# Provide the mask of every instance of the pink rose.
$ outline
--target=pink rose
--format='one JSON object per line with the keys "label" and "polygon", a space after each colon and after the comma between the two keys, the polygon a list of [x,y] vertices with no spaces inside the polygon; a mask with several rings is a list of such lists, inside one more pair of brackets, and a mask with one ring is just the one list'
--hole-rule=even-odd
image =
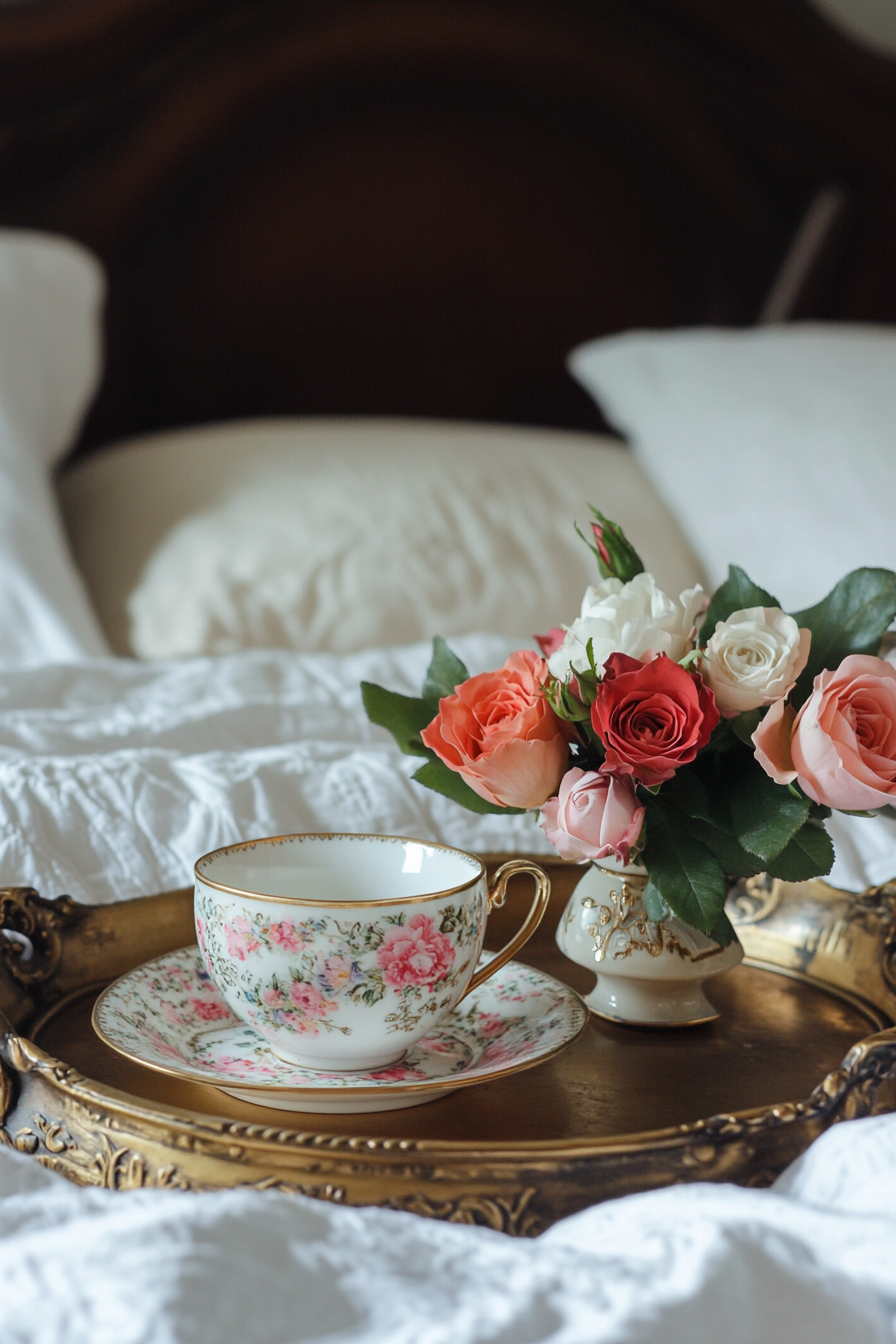
{"label": "pink rose", "polygon": [[530,650],[522,650],[511,655],[501,669],[472,677],[458,687],[454,694],[439,701],[439,714],[421,733],[422,740],[447,766],[461,775],[474,791],[494,805],[527,809],[539,806],[556,791],[568,760],[567,728],[553,712],[542,688],[548,676],[547,663]]}
{"label": "pink rose", "polygon": [[338,1008],[338,1004],[331,1000],[326,999],[318,988],[306,982],[293,981],[290,987],[290,999],[297,1009],[304,1015],[308,1017],[322,1019]]}
{"label": "pink rose", "polygon": [[286,953],[298,953],[308,940],[307,931],[301,927],[297,930],[292,920],[284,920],[280,922],[274,922],[270,925],[269,934],[272,946],[278,947]]}
{"label": "pink rose", "polygon": [[883,806],[896,797],[896,670],[882,659],[864,655],[848,655],[835,671],[824,670],[815,678],[813,693],[797,714],[781,701],[772,706],[753,736],[757,759],[772,778],[782,785],[797,780],[806,795],[819,804],[843,810],[870,810]]}
{"label": "pink rose", "polygon": [[230,1018],[230,1011],[226,1004],[219,1001],[192,998],[191,1002],[197,1017],[204,1021],[224,1020]]}
{"label": "pink rose", "polygon": [[395,926],[389,930],[377,952],[377,960],[386,983],[399,990],[408,985],[431,985],[445,977],[455,958],[455,950],[449,939],[435,928],[431,919],[423,914],[414,914],[404,926]]}
{"label": "pink rose", "polygon": [[645,809],[638,801],[633,785],[628,778],[571,768],[560,783],[558,797],[551,799],[542,806],[540,825],[547,839],[566,860],[601,859],[612,855],[622,864],[628,863],[630,851],[637,841],[644,821]]}

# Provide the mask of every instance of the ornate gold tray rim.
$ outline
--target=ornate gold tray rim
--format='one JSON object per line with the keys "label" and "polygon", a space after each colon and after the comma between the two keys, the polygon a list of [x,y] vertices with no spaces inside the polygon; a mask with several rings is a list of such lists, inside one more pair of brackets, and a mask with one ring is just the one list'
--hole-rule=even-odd
{"label": "ornate gold tray rim", "polygon": [[[324,1132],[296,1128],[221,1117],[181,1107],[151,1103],[84,1076],[30,1040],[69,1004],[141,961],[189,941],[190,889],[107,907],[80,907],[67,898],[46,902],[30,889],[0,889],[0,927],[17,929],[33,939],[36,962],[28,968],[17,959],[15,947],[0,941],[0,1057],[5,1065],[0,1082],[0,1139],[81,1183],[123,1188],[154,1186],[208,1189],[237,1184],[291,1190],[348,1203],[377,1203],[520,1233],[532,1232],[581,1206],[612,1195],[692,1179],[742,1180],[781,1169],[830,1123],[871,1111],[879,1084],[896,1069],[896,993],[896,882],[853,896],[822,883],[766,884],[742,883],[730,906],[751,963],[806,982],[850,1003],[881,1028],[859,1040],[807,1098],[717,1115],[690,1123],[592,1139],[507,1141],[413,1139]],[[570,887],[567,864],[547,865]],[[110,975],[93,976],[100,950]]]}

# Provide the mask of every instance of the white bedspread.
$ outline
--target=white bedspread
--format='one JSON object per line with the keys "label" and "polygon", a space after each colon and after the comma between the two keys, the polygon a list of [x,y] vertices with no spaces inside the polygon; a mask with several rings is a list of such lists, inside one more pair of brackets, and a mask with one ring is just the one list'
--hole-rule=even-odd
{"label": "white bedspread", "polygon": [[[708,1344],[787,1340],[787,1344],[869,1344],[896,1338],[896,1117],[844,1126],[823,1140],[773,1194],[714,1186],[683,1187],[593,1208],[530,1243],[379,1210],[352,1210],[255,1191],[193,1196],[164,1192],[112,1193],[78,1190],[18,1155],[0,1148],[0,1340],[28,1344],[246,1344],[279,1341],[537,1344],[541,1341]],[[547,848],[531,817],[474,817],[410,781],[415,764],[365,721],[357,687],[362,676],[416,694],[430,649],[419,647],[336,658],[257,651],[213,659],[143,665],[107,659],[0,674],[0,883],[31,883],[49,897],[66,891],[85,902],[106,902],[190,883],[194,858],[217,845],[256,835],[315,829],[381,830],[437,838],[478,850]],[[498,665],[513,646],[502,640],[472,637],[454,643],[473,671]],[[881,876],[891,853],[886,830],[879,841]]]}
{"label": "white bedspread", "polygon": [[[340,657],[257,650],[220,657],[147,664],[112,659],[0,673],[0,884],[31,884],[48,897],[66,892],[87,903],[102,903],[191,884],[194,860],[216,846],[259,836],[319,830],[391,833],[434,839],[481,851],[549,849],[531,816],[477,816],[410,781],[421,761],[401,755],[385,732],[370,725],[361,707],[359,682],[367,678],[408,694],[419,694],[431,649],[419,646]],[[519,643],[477,635],[452,642],[474,672],[499,665]]]}
{"label": "white bedspread", "polygon": [[234,1191],[212,1195],[78,1190],[13,1152],[0,1151],[0,1338],[18,1344],[324,1344],[702,1344],[892,1344],[896,1333],[896,1116],[843,1125],[828,1134],[768,1192],[707,1185],[674,1188],[604,1204],[570,1218],[530,1243],[483,1230],[445,1225],[379,1209],[354,1210],[272,1193]]}

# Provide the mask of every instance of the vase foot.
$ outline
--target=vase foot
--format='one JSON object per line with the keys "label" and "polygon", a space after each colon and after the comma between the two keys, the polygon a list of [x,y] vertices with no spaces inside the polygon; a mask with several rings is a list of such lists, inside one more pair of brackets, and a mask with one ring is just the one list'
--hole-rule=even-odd
{"label": "vase foot", "polygon": [[699,982],[643,980],[598,974],[597,985],[584,999],[590,1010],[603,1019],[622,1025],[668,1029],[703,1025],[719,1019],[720,1014],[703,993]]}

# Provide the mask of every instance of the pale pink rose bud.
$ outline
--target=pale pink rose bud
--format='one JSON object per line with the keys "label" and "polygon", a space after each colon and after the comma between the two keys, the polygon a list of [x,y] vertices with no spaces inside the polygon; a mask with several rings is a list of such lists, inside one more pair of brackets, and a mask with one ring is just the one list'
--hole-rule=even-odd
{"label": "pale pink rose bud", "polygon": [[632,782],[627,778],[573,768],[563,776],[557,796],[542,805],[540,824],[547,839],[565,859],[578,860],[606,858],[612,856],[625,865],[644,825],[645,808],[639,803]]}

